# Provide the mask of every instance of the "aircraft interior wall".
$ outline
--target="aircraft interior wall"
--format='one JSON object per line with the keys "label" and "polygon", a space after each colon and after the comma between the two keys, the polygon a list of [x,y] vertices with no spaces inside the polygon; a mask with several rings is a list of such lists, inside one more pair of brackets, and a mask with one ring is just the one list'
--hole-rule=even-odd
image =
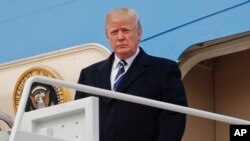
{"label": "aircraft interior wall", "polygon": [[[249,102],[250,98],[250,67],[249,63],[250,57],[250,49],[243,51],[222,56],[203,61],[198,64],[190,70],[184,78],[184,84],[187,94],[189,105],[191,107],[226,115],[244,119],[250,120],[250,111],[249,113],[250,106]],[[229,141],[229,124],[203,119],[191,116],[188,116],[187,121],[186,131],[184,136],[183,141],[196,141],[200,140],[205,141]]]}

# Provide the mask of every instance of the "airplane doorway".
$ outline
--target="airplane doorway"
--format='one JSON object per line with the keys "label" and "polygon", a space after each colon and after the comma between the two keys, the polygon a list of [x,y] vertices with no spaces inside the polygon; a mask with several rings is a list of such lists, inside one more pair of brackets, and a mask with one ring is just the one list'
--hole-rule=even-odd
{"label": "airplane doorway", "polygon": [[[203,43],[194,45],[184,52],[180,59],[179,65],[183,75],[183,81],[187,94],[189,105],[189,107],[195,108],[239,118],[250,120],[250,111],[249,113],[250,105],[250,64],[250,32],[244,33]],[[190,116],[188,116],[186,130],[183,141],[197,141],[201,140],[206,141],[229,141],[229,125],[224,123],[209,120]]]}

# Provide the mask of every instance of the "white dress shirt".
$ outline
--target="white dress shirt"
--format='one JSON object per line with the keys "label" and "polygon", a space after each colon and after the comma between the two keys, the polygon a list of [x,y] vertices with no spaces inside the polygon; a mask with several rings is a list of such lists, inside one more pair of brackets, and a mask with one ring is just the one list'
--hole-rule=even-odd
{"label": "white dress shirt", "polygon": [[[119,64],[118,64],[121,59],[117,57],[116,53],[115,56],[113,64],[111,70],[110,83],[111,81],[111,90],[113,90],[114,80],[115,82],[115,77],[118,72],[119,68]],[[129,58],[125,60],[127,63],[127,65],[125,67],[125,74],[129,68],[134,60],[135,58],[138,54],[140,50],[138,47],[136,53]]]}

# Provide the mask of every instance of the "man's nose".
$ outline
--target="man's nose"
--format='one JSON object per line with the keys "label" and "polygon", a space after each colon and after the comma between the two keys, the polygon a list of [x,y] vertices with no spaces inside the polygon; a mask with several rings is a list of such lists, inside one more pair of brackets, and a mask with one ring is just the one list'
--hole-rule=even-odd
{"label": "man's nose", "polygon": [[117,40],[123,40],[124,39],[124,35],[122,31],[119,31],[118,34],[117,38],[119,39]]}

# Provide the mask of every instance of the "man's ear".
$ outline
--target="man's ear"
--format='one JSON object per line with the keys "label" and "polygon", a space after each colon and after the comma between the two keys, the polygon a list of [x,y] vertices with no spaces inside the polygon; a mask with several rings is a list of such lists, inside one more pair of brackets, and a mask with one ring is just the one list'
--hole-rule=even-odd
{"label": "man's ear", "polygon": [[140,29],[138,29],[138,41],[141,41],[142,35],[142,30]]}
{"label": "man's ear", "polygon": [[107,32],[106,30],[105,35],[107,40],[109,44],[111,43],[109,37],[108,33]]}

